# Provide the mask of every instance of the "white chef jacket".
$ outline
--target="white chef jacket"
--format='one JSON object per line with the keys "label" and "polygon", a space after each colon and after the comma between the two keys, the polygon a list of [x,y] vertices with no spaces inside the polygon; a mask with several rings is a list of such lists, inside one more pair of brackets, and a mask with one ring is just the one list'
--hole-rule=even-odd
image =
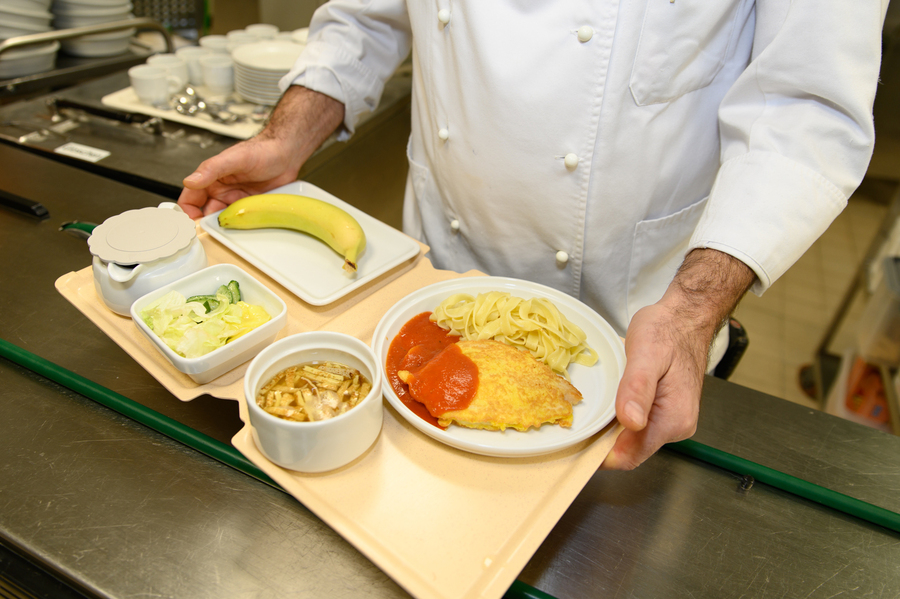
{"label": "white chef jacket", "polygon": [[888,0],[602,0],[558,2],[518,2],[511,0],[332,0],[314,13],[307,48],[281,85],[299,84],[332,96],[346,105],[343,136],[351,135],[360,117],[376,107],[385,82],[412,50],[412,130],[408,150],[410,168],[404,210],[404,230],[429,245],[436,267],[529,279],[564,291],[592,306],[622,334],[636,309],[659,300],[688,250],[700,247],[719,249],[745,262],[759,276],[753,290],[759,295],[792,265],[837,216],[865,173],[874,143],[872,108],[880,63],[881,29]]}

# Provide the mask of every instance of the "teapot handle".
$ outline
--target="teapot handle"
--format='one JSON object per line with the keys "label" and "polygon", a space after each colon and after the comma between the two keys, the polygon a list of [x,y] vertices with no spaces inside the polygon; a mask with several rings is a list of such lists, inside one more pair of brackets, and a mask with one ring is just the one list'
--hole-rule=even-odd
{"label": "teapot handle", "polygon": [[107,269],[110,279],[119,283],[125,283],[129,281],[133,278],[143,269],[143,265],[139,264],[132,267],[124,267],[114,262],[108,262]]}
{"label": "teapot handle", "polygon": [[170,209],[179,212],[184,213],[183,209],[175,202],[163,202],[158,205],[158,208]]}

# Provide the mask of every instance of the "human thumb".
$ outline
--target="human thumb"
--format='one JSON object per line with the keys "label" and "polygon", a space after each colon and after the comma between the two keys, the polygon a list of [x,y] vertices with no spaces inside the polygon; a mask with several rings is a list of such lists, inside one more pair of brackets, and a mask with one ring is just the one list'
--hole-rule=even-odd
{"label": "human thumb", "polygon": [[634,430],[641,430],[646,424],[646,413],[643,407],[636,400],[629,400],[623,405],[620,421],[628,421],[627,428]]}
{"label": "human thumb", "polygon": [[206,177],[202,171],[198,170],[183,179],[184,186],[193,189],[202,189],[208,186],[210,182],[206,182]]}
{"label": "human thumb", "polygon": [[627,363],[618,387],[616,399],[616,410],[619,421],[627,428],[633,431],[640,431],[647,425],[649,412],[652,408],[656,394],[659,377],[651,364],[643,362],[640,358],[636,357]]}

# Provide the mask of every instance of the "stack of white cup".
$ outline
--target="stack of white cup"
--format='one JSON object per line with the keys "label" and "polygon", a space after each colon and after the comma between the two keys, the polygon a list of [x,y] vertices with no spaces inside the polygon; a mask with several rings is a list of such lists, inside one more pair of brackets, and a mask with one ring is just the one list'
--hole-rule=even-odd
{"label": "stack of white cup", "polygon": [[211,99],[224,100],[234,91],[233,72],[233,65],[230,55],[225,51],[221,52],[206,45],[199,46],[188,46],[180,48],[176,51],[175,55],[184,62],[187,74],[187,81],[191,86],[198,87],[202,86],[204,91]]}
{"label": "stack of white cup", "polygon": [[203,85],[202,68],[200,64],[200,58],[204,55],[212,53],[209,49],[199,46],[184,46],[176,50],[175,54],[186,64],[188,72],[188,82],[193,86],[199,86]]}
{"label": "stack of white cup", "polygon": [[[168,68],[168,76],[183,81],[182,87],[186,84],[201,88],[202,93],[212,100],[222,101],[228,98],[235,90],[235,66],[230,54],[240,46],[265,41],[278,42],[291,41],[298,44],[296,37],[297,31],[287,32],[280,32],[278,26],[260,23],[247,26],[245,29],[230,31],[225,35],[214,34],[201,37],[198,46],[188,46],[177,49],[173,55],[157,55],[147,60],[148,65]],[[80,1],[115,1],[113,0],[76,0]],[[154,104],[159,100],[149,100],[145,103]],[[163,88],[162,83],[157,83],[158,87]]]}

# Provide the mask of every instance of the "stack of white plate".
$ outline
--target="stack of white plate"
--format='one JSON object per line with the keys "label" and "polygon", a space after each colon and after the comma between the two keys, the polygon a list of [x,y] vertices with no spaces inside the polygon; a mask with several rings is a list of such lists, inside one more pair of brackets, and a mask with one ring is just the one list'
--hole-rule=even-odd
{"label": "stack of white plate", "polygon": [[52,29],[51,22],[53,15],[47,10],[48,6],[41,2],[26,0],[0,0],[0,39],[4,40],[9,38],[49,31]]}
{"label": "stack of white plate", "polygon": [[[53,15],[48,11],[50,0],[0,0],[0,41],[16,37],[50,31],[52,29],[51,22]],[[60,46],[58,42],[25,46],[0,53],[0,79],[12,78],[26,76],[52,70],[55,65],[57,52]]]}
{"label": "stack of white plate", "polygon": [[239,46],[233,50],[235,91],[246,101],[267,106],[276,105],[281,95],[278,85],[279,80],[290,71],[294,63],[304,49],[303,45],[285,41],[267,40]]}
{"label": "stack of white plate", "polygon": [[[53,23],[57,29],[67,29],[102,24],[110,22],[126,20],[134,18],[133,5],[127,0],[54,0],[51,9],[54,16]],[[89,57],[112,56],[126,51],[135,32],[134,28],[67,39],[62,41],[62,51],[76,56]]]}

